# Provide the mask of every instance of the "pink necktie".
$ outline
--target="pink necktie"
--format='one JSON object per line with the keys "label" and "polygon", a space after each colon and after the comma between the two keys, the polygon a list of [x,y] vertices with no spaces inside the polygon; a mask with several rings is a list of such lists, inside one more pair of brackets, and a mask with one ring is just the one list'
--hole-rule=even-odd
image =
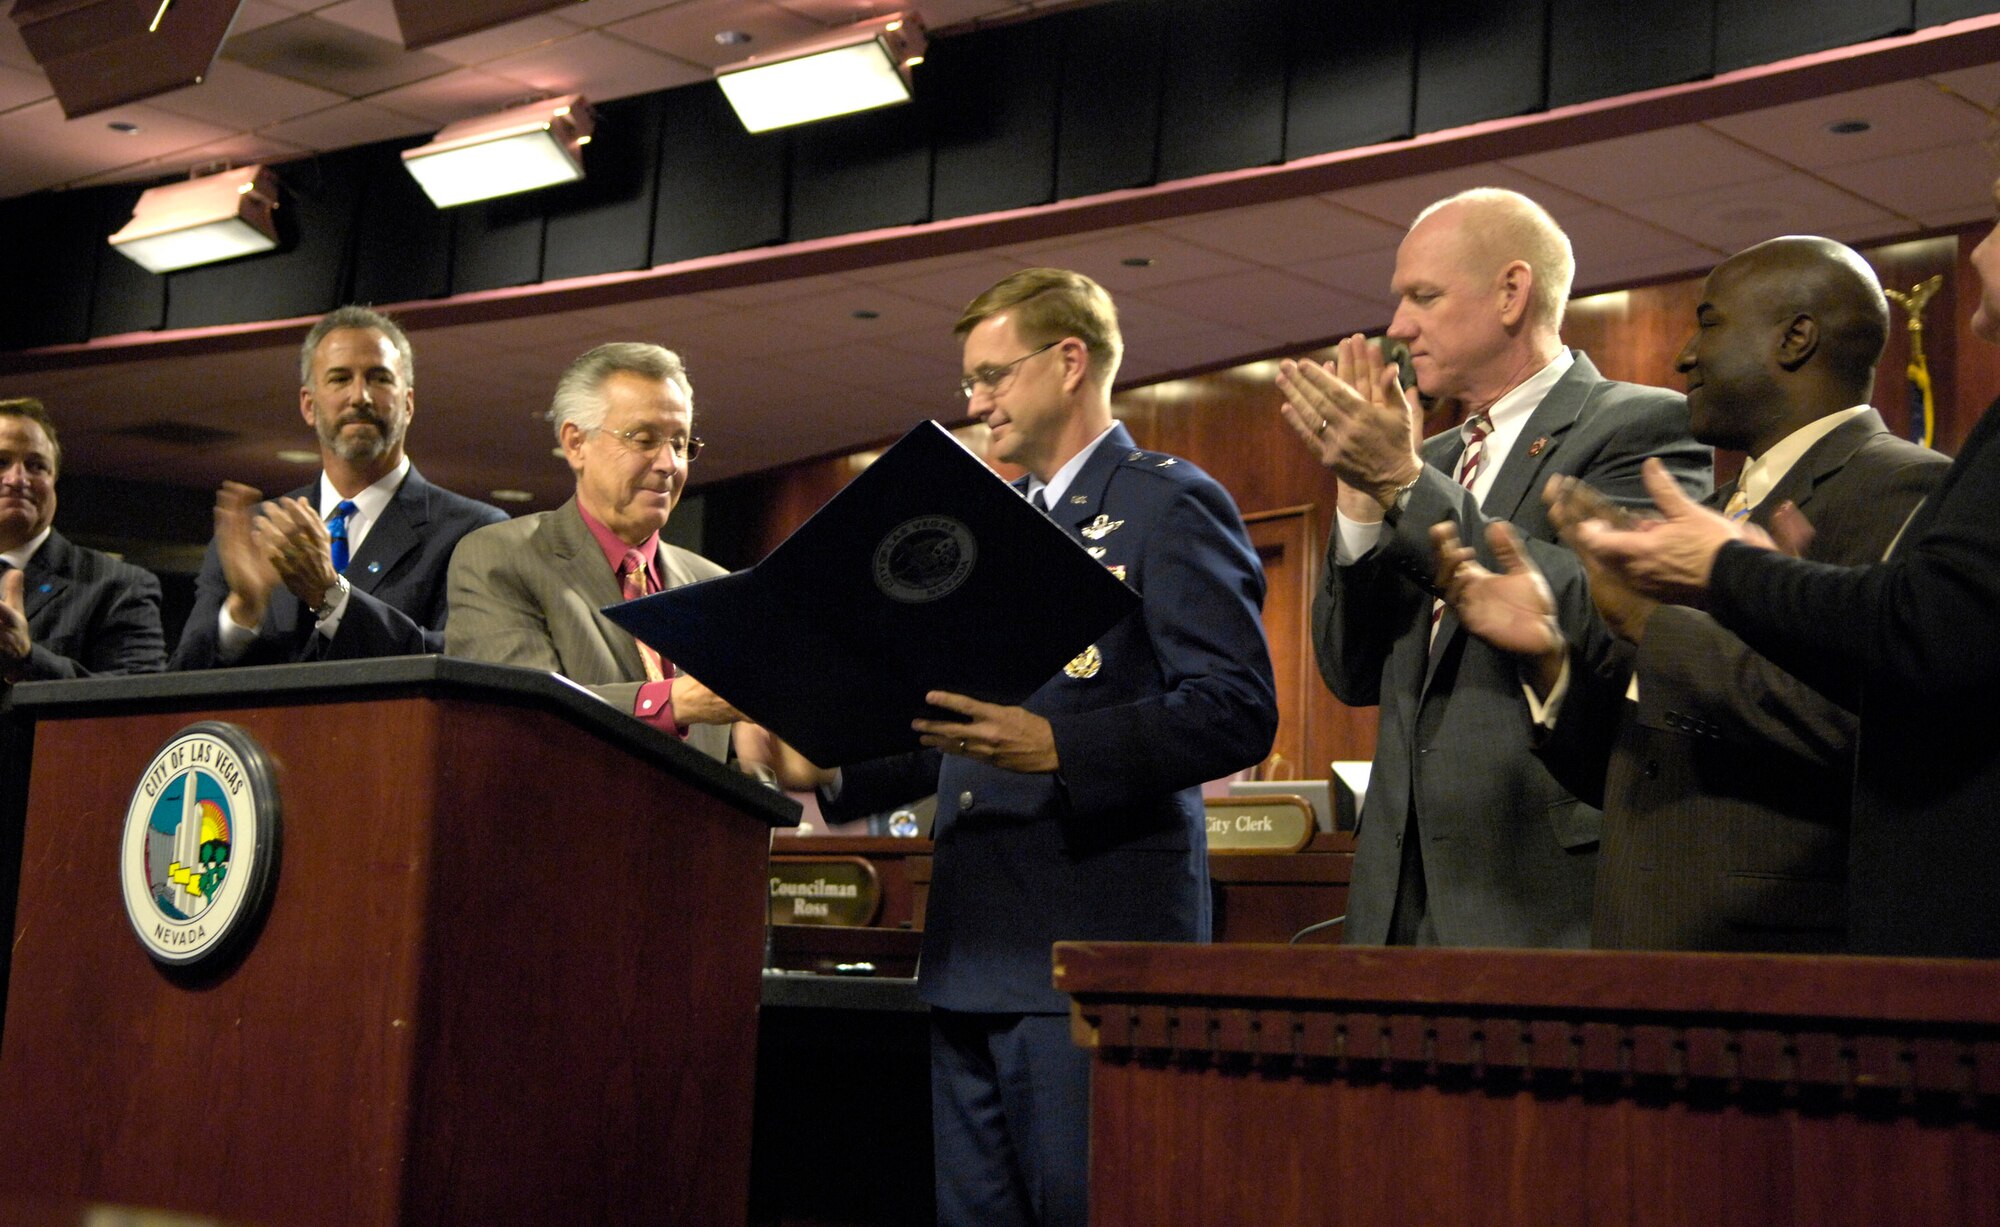
{"label": "pink necktie", "polygon": [[[1491,420],[1482,412],[1467,419],[1460,427],[1465,444],[1457,474],[1457,481],[1468,490],[1472,490],[1483,467],[1485,450],[1484,443],[1491,430]],[[1440,599],[1434,601],[1431,613],[1431,624],[1433,640],[1444,608],[1444,602]]]}

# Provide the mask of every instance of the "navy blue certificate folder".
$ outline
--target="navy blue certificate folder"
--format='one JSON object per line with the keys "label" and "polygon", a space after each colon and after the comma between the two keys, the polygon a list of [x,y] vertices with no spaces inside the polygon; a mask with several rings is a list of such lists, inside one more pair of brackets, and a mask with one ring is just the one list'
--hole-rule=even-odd
{"label": "navy blue certificate folder", "polygon": [[895,444],[760,563],[748,570],[605,608],[605,614],[824,768],[917,749],[912,719],[940,714],[923,701],[926,690],[949,690],[994,703],[1019,704],[1140,603],[1136,594],[934,422],[925,422]]}

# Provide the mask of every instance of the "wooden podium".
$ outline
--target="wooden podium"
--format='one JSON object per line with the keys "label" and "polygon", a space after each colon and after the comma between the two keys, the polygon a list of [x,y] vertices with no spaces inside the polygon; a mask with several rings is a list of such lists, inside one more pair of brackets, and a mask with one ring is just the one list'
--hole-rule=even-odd
{"label": "wooden podium", "polygon": [[1173,1223],[1359,1225],[1457,1224],[1867,1227],[2000,1224],[2000,962],[1826,957],[1063,943],[1057,946],[1057,984],[1072,994],[1077,1042],[1094,1049],[1091,1220],[1095,1227]]}
{"label": "wooden podium", "polygon": [[[741,1223],[745,1216],[769,828],[797,822],[797,806],[549,675],[430,657],[19,686],[12,697],[13,743],[33,742],[24,818],[0,813],[7,833],[20,832],[19,886],[0,1050],[0,1144],[17,1157],[0,1177],[0,1195],[141,1204],[260,1224]],[[250,732],[272,761],[282,806],[282,849],[270,907],[252,945],[221,968],[167,969],[145,954],[127,919],[119,889],[119,829],[141,770],[169,737],[196,720],[225,720]]]}

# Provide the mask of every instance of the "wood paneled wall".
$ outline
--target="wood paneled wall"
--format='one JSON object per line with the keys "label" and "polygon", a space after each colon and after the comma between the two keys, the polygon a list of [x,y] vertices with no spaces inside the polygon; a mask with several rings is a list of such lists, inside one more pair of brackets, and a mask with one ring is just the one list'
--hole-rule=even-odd
{"label": "wood paneled wall", "polygon": [[[1140,446],[1183,456],[1201,465],[1229,490],[1245,515],[1309,508],[1315,583],[1334,516],[1334,482],[1279,421],[1273,362],[1260,362],[1116,393],[1113,406]],[[1980,291],[1968,257],[1986,228],[1864,249],[1887,286],[1905,290],[1936,273],[1945,283],[1926,313],[1925,345],[1934,386],[1939,450],[1954,452],[1989,401],[2000,392],[2000,348],[1976,342],[1966,326]],[[1675,359],[1691,329],[1704,278],[1696,276],[1574,300],[1564,330],[1567,343],[1585,350],[1608,378],[1679,388]],[[742,567],[759,560],[862,468],[867,454],[818,459],[707,489],[708,552],[724,565]],[[1320,776],[1329,760],[1373,757],[1375,709],[1347,709],[1309,673],[1305,694],[1288,696],[1279,744],[1302,746],[1303,774]],[[1892,429],[1907,432],[1908,408],[1904,370],[1910,348],[1902,311],[1896,308],[1873,399]],[[1727,478],[1740,466],[1741,456],[1722,455],[1717,468]],[[1442,416],[1428,423],[1432,431],[1452,424]],[[1019,471],[996,465],[1011,480]]]}

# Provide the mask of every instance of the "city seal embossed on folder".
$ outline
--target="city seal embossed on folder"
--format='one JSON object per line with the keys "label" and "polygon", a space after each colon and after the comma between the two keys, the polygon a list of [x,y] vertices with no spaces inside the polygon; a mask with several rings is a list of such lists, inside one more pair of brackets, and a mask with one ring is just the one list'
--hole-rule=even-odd
{"label": "city seal embossed on folder", "polygon": [[196,964],[236,945],[239,936],[253,932],[268,901],[278,853],[280,806],[269,761],[260,745],[242,727],[206,720],[183,728],[162,747],[142,773],[128,806],[121,842],[119,869],[126,915],[145,949],[156,961],[177,966]]}
{"label": "city seal embossed on folder", "polygon": [[977,541],[964,523],[945,515],[924,515],[904,521],[882,538],[874,553],[874,578],[879,590],[892,599],[910,604],[938,600],[960,587],[971,573],[978,557]]}

